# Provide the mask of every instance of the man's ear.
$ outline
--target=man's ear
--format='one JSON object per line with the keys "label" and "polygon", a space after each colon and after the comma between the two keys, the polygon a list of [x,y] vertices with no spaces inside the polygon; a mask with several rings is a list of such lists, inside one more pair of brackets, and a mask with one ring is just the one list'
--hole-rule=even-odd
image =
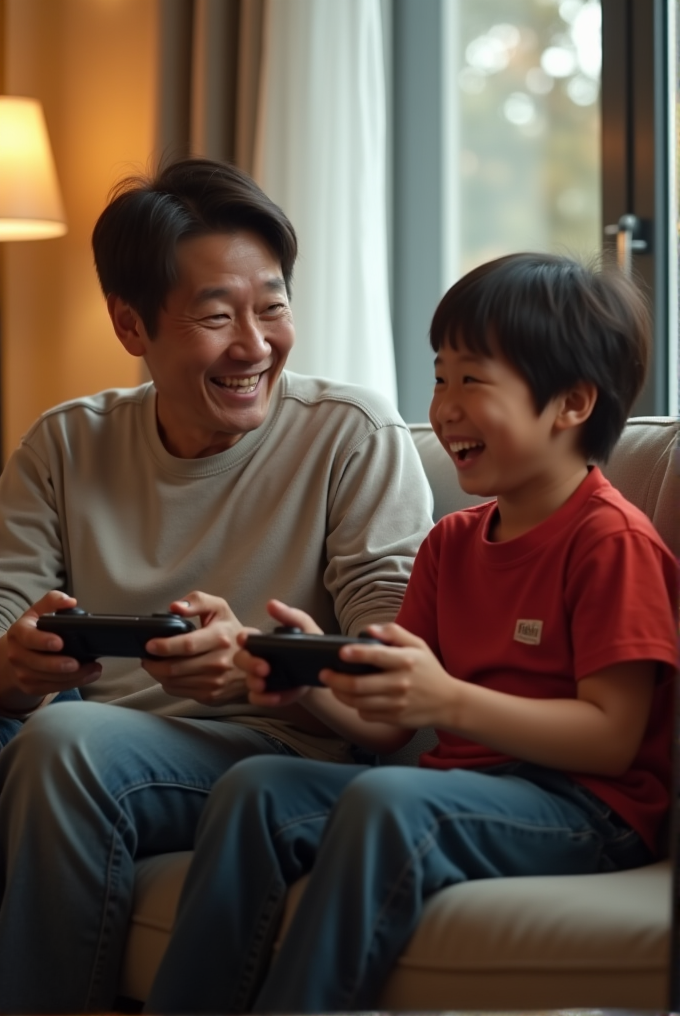
{"label": "man's ear", "polygon": [[591,416],[597,400],[598,392],[597,387],[589,382],[581,381],[559,397],[557,411],[554,424],[555,428],[561,431],[580,426]]}
{"label": "man's ear", "polygon": [[110,294],[107,298],[107,309],[112,322],[115,333],[127,352],[134,356],[140,357],[146,354],[146,344],[149,340],[145,327],[139,315],[130,304],[115,294]]}

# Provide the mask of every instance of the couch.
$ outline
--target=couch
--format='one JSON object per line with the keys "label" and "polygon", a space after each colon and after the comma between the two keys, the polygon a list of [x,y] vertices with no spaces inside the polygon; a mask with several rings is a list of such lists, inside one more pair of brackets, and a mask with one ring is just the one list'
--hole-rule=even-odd
{"label": "couch", "polygon": [[[586,876],[536,877],[477,881],[446,888],[428,901],[419,927],[386,984],[379,1005],[382,1010],[594,1008],[642,1008],[663,1010],[668,1004],[671,927],[672,863],[669,858],[634,871]],[[631,418],[604,472],[626,497],[644,510],[673,551],[680,556],[680,465],[678,447],[679,421],[669,418]],[[135,1000],[145,1000],[171,931],[181,886],[191,855],[185,851],[138,861],[133,911],[120,984],[120,995]],[[435,519],[475,501],[460,490],[452,466],[427,424],[410,427],[434,493]],[[413,762],[431,734],[420,732],[405,751],[384,761]],[[280,936],[284,933],[304,884],[304,879],[290,890]]]}

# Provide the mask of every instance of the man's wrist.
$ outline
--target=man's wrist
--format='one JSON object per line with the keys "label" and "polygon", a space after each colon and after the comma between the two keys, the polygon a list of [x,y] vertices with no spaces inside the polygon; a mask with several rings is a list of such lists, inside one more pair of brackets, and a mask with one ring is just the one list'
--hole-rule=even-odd
{"label": "man's wrist", "polygon": [[12,719],[25,720],[40,708],[45,700],[45,695],[37,698],[25,696],[29,701],[16,706],[10,706],[0,702],[0,717]]}

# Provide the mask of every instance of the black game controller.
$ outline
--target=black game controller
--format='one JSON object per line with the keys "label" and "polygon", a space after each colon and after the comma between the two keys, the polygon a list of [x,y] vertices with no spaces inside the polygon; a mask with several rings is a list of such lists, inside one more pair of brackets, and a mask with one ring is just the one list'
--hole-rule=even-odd
{"label": "black game controller", "polygon": [[195,630],[195,625],[174,613],[160,613],[149,616],[91,614],[77,607],[44,614],[37,619],[38,630],[51,632],[61,637],[64,644],[58,654],[72,657],[83,663],[102,657],[154,658],[144,647],[151,638],[161,638],[188,633]]}
{"label": "black game controller", "polygon": [[380,668],[370,665],[343,661],[338,655],[339,648],[348,644],[367,643],[383,645],[379,640],[363,633],[358,637],[307,634],[297,627],[279,627],[269,634],[252,634],[247,637],[244,647],[253,655],[264,659],[270,664],[271,670],[267,678],[267,691],[280,691],[304,685],[322,686],[317,676],[323,668],[351,674],[363,674],[379,672]]}

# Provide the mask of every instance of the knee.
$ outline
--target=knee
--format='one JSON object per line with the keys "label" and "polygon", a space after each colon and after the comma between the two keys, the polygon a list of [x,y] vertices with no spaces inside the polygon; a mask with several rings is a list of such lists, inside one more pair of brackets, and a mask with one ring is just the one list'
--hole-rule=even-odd
{"label": "knee", "polygon": [[208,798],[207,809],[223,811],[235,802],[250,799],[261,799],[273,795],[279,795],[289,788],[294,778],[291,771],[297,760],[288,757],[272,756],[254,756],[242,760],[230,767],[215,783]]}
{"label": "knee", "polygon": [[11,783],[13,777],[20,778],[22,785],[34,783],[36,791],[57,779],[60,771],[71,766],[75,757],[93,758],[97,751],[103,744],[102,728],[106,725],[91,722],[104,707],[95,708],[94,704],[79,702],[65,702],[56,707],[48,706],[29,718],[18,733],[0,753],[0,784]]}
{"label": "knee", "polygon": [[400,775],[395,766],[366,770],[349,784],[339,800],[335,817],[343,822],[365,828],[370,825],[398,823],[400,814],[404,811],[408,812],[408,802],[410,798],[407,781]]}

